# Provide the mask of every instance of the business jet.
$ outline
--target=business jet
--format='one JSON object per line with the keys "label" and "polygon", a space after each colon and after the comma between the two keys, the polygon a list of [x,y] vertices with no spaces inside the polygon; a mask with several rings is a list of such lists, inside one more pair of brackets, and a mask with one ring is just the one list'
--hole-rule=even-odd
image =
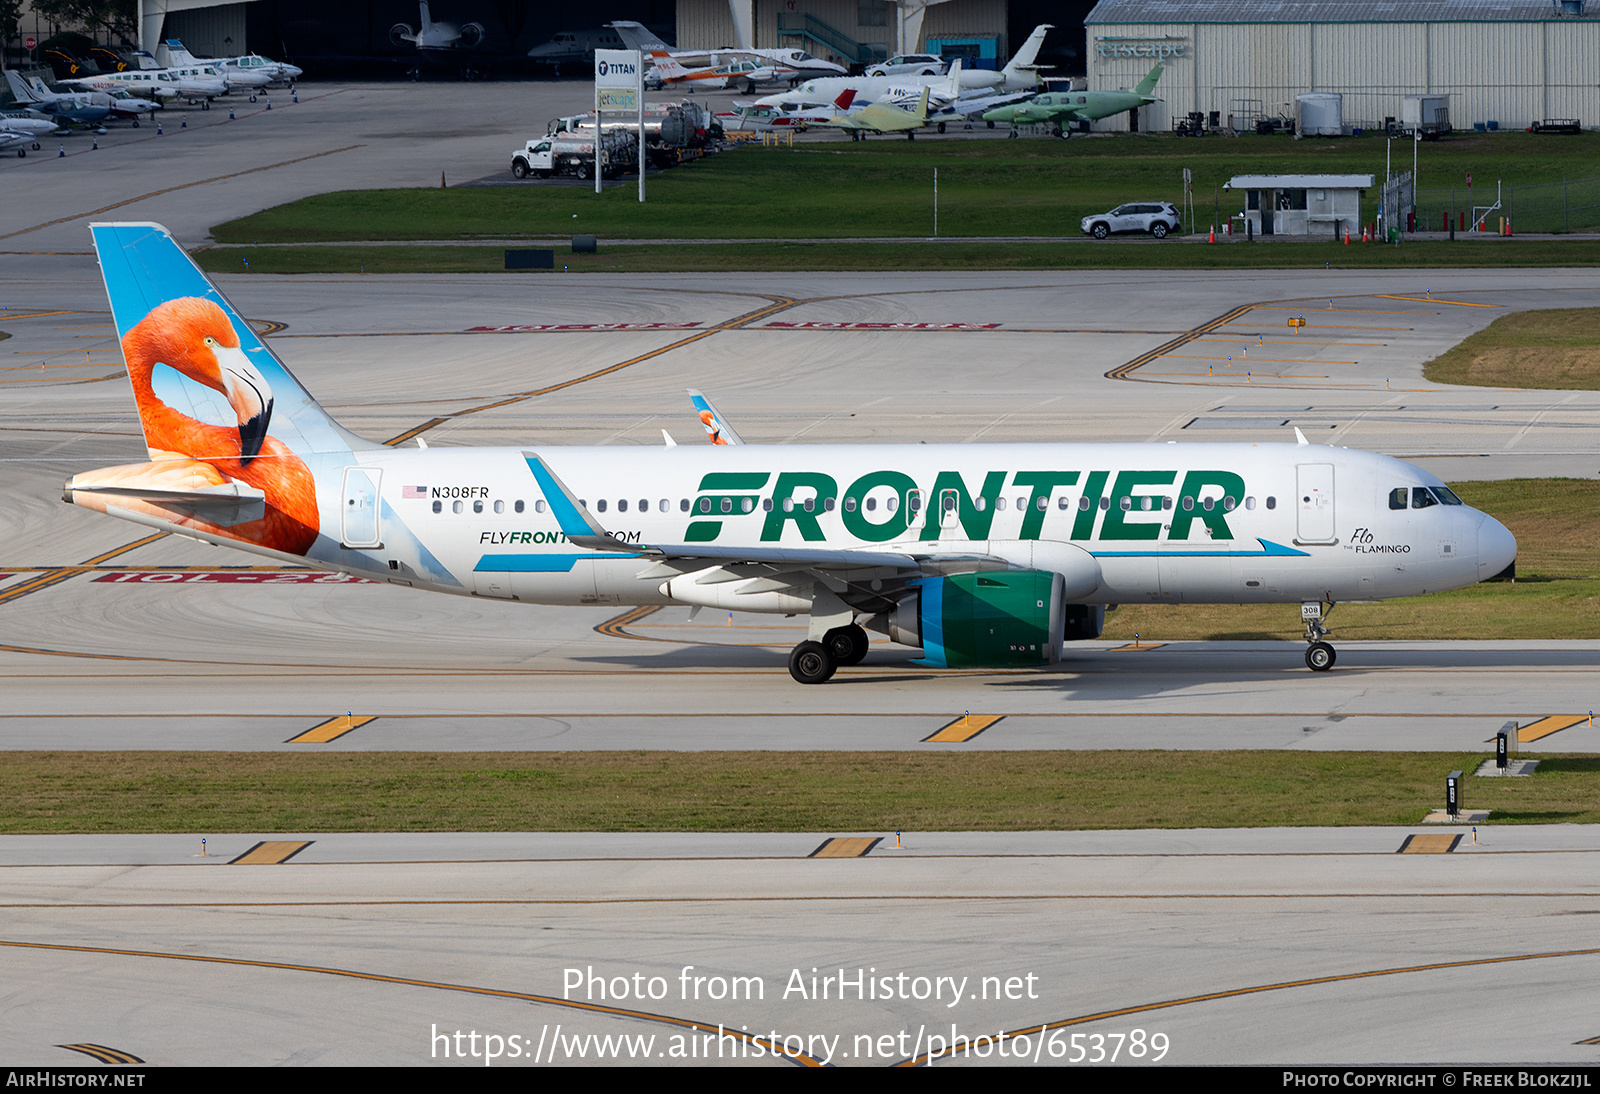
{"label": "business jet", "polygon": [[1379,454],[1300,443],[776,445],[746,443],[700,392],[691,393],[712,444],[621,447],[390,448],[348,433],[319,406],[159,224],[113,223],[90,226],[151,459],[74,475],[63,500],[148,527],[276,559],[454,595],[558,605],[674,605],[807,616],[807,637],[789,655],[791,676],[816,684],[867,655],[867,627],[922,652],[917,665],[1039,668],[1059,661],[1063,641],[1099,637],[1107,605],[1130,603],[1300,603],[1311,670],[1331,669],[1337,655],[1324,639],[1326,610],[1339,601],[1408,596],[1467,586],[1510,568],[1517,543],[1500,521],[1469,507],[1428,471]]}

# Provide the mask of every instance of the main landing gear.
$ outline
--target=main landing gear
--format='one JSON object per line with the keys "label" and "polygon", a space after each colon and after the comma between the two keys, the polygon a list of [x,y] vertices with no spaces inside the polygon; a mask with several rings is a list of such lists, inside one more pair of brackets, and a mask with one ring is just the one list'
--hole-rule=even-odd
{"label": "main landing gear", "polygon": [[838,667],[858,665],[865,657],[868,650],[868,637],[864,629],[852,623],[828,630],[819,641],[805,641],[795,647],[789,658],[789,672],[798,683],[819,684],[830,679]]}
{"label": "main landing gear", "polygon": [[1308,669],[1317,672],[1327,671],[1335,665],[1337,657],[1336,651],[1332,645],[1322,640],[1323,636],[1332,632],[1322,624],[1334,606],[1330,601],[1325,613],[1321,602],[1304,602],[1302,606],[1302,618],[1305,624],[1305,636],[1308,646],[1304,657]]}

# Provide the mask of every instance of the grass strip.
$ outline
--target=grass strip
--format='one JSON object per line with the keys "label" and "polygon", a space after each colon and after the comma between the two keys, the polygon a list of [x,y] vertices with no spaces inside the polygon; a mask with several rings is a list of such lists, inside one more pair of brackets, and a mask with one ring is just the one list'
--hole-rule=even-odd
{"label": "grass strip", "polygon": [[1433,382],[1465,385],[1566,390],[1593,390],[1600,387],[1600,308],[1522,311],[1498,318],[1491,325],[1424,366],[1424,377]]}
{"label": "grass strip", "polygon": [[[1182,169],[1193,172],[1194,223],[1208,226],[1242,210],[1245,198],[1219,188],[1236,174],[1362,173],[1383,179],[1388,144],[1381,135],[1294,141],[1282,136],[1192,139],[1148,134],[1072,140],[803,142],[791,149],[747,147],[710,156],[650,179],[648,202],[638,203],[636,187],[624,180],[597,196],[588,187],[531,183],[512,186],[362,190],[316,195],[218,225],[213,237],[226,243],[434,239],[454,240],[590,233],[613,238],[748,238],[925,236],[934,233],[934,171],[938,170],[938,228],[945,236],[1078,235],[1080,219],[1129,201],[1182,200]],[[1598,226],[1587,188],[1564,196],[1566,178],[1597,173],[1583,165],[1600,163],[1600,133],[1544,135],[1509,133],[1456,135],[1419,149],[1422,225],[1432,227],[1449,208],[1465,209],[1502,179],[1507,185],[1552,184],[1507,208],[1522,231],[1579,230]],[[1362,203],[1361,221],[1374,219],[1380,186],[1372,187]],[[1395,144],[1395,168],[1410,167],[1402,141]],[[1477,196],[1469,200],[1464,177],[1470,172],[1480,181]],[[1542,218],[1533,214],[1536,196],[1555,202]]]}
{"label": "grass strip", "polygon": [[[1009,752],[646,752],[450,753],[10,752],[0,774],[0,833],[128,832],[587,831],[826,832],[1105,829],[1416,824],[1441,801],[1447,771],[1472,771],[1488,753],[1095,750]],[[1470,779],[1462,796],[1466,807],[1491,809],[1496,823],[1600,822],[1600,758],[1554,756],[1529,779]],[[1287,718],[1285,736],[1299,736],[1301,720]]]}
{"label": "grass strip", "polygon": [[[1367,604],[1341,604],[1329,619],[1334,642],[1364,640],[1600,639],[1600,562],[1591,545],[1600,540],[1600,481],[1569,479],[1520,479],[1456,483],[1452,487],[1466,503],[1500,519],[1518,539],[1517,581],[1484,583],[1453,591]],[[1194,640],[1302,640],[1302,629],[1296,605],[1127,605],[1106,616],[1106,638],[1147,642]]]}
{"label": "grass strip", "polygon": [[[1513,239],[1474,242],[1414,241],[1399,245],[1336,245],[1330,241],[1250,244],[1238,239],[1225,245],[1127,240],[1037,243],[925,241],[874,243],[788,241],[770,243],[601,246],[600,255],[572,255],[567,244],[555,246],[555,273],[846,271],[932,271],[1094,269],[1374,269],[1581,267],[1600,265],[1600,248],[1575,242]],[[194,255],[202,268],[211,273],[320,274],[504,273],[504,248],[462,245],[396,246],[266,245],[246,248],[212,248]]]}

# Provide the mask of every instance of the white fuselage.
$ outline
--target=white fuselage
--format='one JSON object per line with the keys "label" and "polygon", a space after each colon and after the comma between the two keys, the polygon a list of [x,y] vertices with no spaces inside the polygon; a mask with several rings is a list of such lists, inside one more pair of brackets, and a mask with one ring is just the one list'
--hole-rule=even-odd
{"label": "white fuselage", "polygon": [[[1274,444],[1033,444],[1021,445],[772,446],[635,448],[367,450],[358,452],[342,477],[317,475],[323,535],[308,554],[322,565],[415,587],[551,604],[661,604],[675,601],[649,560],[620,550],[592,551],[572,545],[528,467],[527,455],[538,455],[615,539],[631,544],[698,544],[719,548],[800,548],[886,552],[937,559],[984,556],[1035,569],[1063,544],[1094,557],[1099,579],[1072,596],[1078,603],[1283,603],[1411,596],[1469,585],[1501,572],[1515,557],[1515,541],[1499,521],[1438,493],[1439,480],[1417,467],[1377,454],[1323,446]],[[795,612],[794,596],[728,589],[714,602],[746,610]],[[1392,509],[1397,488],[1453,501]]]}

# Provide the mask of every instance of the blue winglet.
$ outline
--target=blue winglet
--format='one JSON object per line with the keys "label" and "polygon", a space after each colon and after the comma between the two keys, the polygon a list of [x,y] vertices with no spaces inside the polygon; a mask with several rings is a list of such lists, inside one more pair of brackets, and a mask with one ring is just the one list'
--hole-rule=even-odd
{"label": "blue winglet", "polygon": [[562,532],[569,538],[576,536],[606,536],[606,531],[590,520],[564,485],[549,471],[538,457],[524,454],[527,464],[557,520]]}

